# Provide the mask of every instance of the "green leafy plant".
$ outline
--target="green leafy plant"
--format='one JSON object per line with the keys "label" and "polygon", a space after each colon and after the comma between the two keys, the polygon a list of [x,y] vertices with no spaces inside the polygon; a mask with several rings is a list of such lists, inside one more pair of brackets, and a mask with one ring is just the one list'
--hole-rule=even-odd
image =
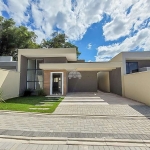
{"label": "green leafy plant", "polygon": [[39,89],[38,91],[37,89],[37,95],[40,96],[46,96],[46,94],[44,90],[43,89]]}
{"label": "green leafy plant", "polygon": [[29,88],[29,89],[24,90],[23,96],[26,97],[27,96],[31,96],[33,92],[33,90]]}
{"label": "green leafy plant", "polygon": [[0,91],[0,102],[5,102],[5,100],[3,98],[3,92],[1,88]]}

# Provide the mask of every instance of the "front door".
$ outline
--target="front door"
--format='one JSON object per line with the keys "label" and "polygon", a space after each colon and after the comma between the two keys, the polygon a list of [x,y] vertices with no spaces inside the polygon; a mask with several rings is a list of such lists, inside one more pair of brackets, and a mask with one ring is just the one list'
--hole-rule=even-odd
{"label": "front door", "polygon": [[63,73],[61,72],[52,72],[51,75],[51,80],[50,84],[51,82],[50,89],[50,94],[53,95],[63,95]]}

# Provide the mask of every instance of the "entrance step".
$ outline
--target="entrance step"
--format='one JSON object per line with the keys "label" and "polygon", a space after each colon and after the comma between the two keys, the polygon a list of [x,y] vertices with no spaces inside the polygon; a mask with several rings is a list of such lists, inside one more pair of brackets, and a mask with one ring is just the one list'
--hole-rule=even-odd
{"label": "entrance step", "polygon": [[54,101],[49,101],[51,102],[39,102],[40,104],[44,104],[49,103],[49,104]]}
{"label": "entrance step", "polygon": [[37,104],[34,106],[53,106],[53,104]]}
{"label": "entrance step", "polygon": [[49,110],[49,108],[28,108],[31,110]]}
{"label": "entrance step", "polygon": [[54,100],[44,100],[44,102],[56,102],[60,100],[58,99]]}

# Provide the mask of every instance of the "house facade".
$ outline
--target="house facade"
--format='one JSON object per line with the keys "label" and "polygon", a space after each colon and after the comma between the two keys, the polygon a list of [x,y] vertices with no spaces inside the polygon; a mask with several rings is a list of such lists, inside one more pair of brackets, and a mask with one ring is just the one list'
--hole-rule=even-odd
{"label": "house facade", "polygon": [[[97,92],[98,88],[98,78],[97,76],[99,71],[110,71],[119,67],[121,67],[121,63],[112,62],[94,63],[90,62],[90,63],[86,62],[83,60],[77,60],[76,48],[55,48],[53,49],[20,49],[18,52],[18,70],[20,73],[20,93],[21,93],[26,89],[30,88],[34,90],[35,90],[43,88],[47,95],[65,95],[69,92]],[[70,72],[79,72],[81,76],[81,78],[73,78],[69,79],[68,77]]]}
{"label": "house facade", "polygon": [[[150,52],[123,52],[119,54],[107,62],[86,62],[83,60],[77,60],[76,48],[53,48],[49,49],[18,49],[18,70],[20,73],[20,94],[26,89],[30,88],[31,89],[36,90],[40,89],[44,89],[47,95],[65,95],[69,92],[96,92],[99,90],[106,92],[111,92],[125,97],[124,84],[124,75],[142,71],[144,71],[150,67]],[[81,77],[78,78],[78,76],[74,78],[73,74],[77,74]],[[72,73],[72,77],[70,79],[69,77]]]}

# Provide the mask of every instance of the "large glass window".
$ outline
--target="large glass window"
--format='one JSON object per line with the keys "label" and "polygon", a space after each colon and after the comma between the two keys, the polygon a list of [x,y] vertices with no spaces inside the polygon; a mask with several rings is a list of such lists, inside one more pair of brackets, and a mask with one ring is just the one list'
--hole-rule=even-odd
{"label": "large glass window", "polygon": [[27,89],[29,89],[29,88],[33,90],[42,89],[43,87],[43,72],[40,68],[39,70],[39,64],[44,62],[43,59],[28,59],[28,63],[27,74]]}
{"label": "large glass window", "polygon": [[126,73],[129,74],[136,72],[138,72],[138,62],[126,62]]}

